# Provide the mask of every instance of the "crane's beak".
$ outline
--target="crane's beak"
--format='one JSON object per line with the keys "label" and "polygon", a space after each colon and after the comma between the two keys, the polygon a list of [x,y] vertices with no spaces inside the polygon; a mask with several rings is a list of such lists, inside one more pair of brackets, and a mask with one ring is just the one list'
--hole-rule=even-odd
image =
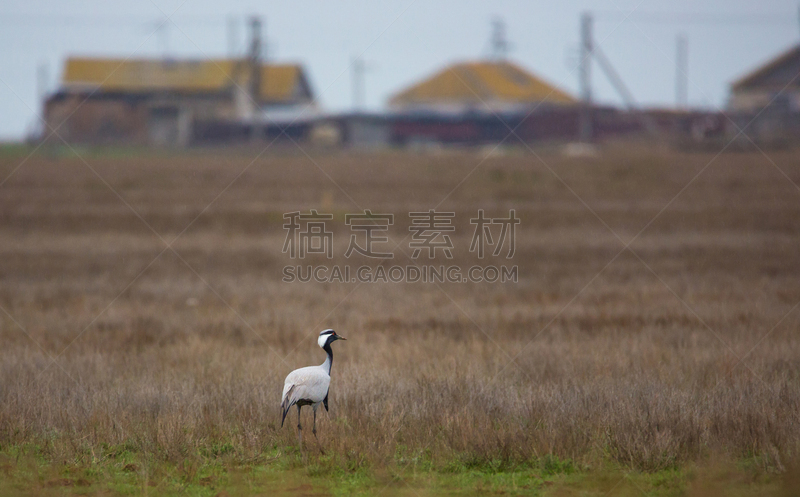
{"label": "crane's beak", "polygon": [[345,340],[347,339],[339,335],[336,335],[336,339],[339,340]]}

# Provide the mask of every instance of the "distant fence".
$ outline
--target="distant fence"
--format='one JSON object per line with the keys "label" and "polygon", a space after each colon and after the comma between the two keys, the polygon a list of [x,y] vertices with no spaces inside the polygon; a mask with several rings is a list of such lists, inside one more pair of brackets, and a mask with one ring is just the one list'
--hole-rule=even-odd
{"label": "distant fence", "polygon": [[304,140],[309,134],[312,125],[307,122],[283,125],[268,123],[243,123],[232,121],[204,120],[195,120],[192,127],[191,145],[238,144],[254,141],[291,140]]}
{"label": "distant fence", "polygon": [[[581,111],[578,107],[550,107],[529,113],[501,114],[481,114],[454,116],[428,114],[395,116],[391,118],[391,139],[394,144],[403,145],[421,142],[431,142],[461,144],[479,144],[503,142],[510,144],[522,142],[528,143],[544,141],[573,141],[579,138]],[[594,140],[641,135],[650,132],[645,125],[645,118],[655,125],[655,131],[665,139],[699,141],[721,137],[725,132],[724,117],[719,113],[700,111],[657,111],[631,112],[608,107],[593,107],[590,112]]]}

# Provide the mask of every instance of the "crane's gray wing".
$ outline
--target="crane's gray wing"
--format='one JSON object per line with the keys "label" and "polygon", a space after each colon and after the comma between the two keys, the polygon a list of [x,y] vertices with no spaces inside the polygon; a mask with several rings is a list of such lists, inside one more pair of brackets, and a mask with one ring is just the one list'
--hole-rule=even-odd
{"label": "crane's gray wing", "polygon": [[293,396],[295,386],[289,384],[289,389],[284,391],[284,396],[281,403],[281,410],[282,414],[281,427],[283,427],[284,422],[290,408],[296,401],[293,402],[290,400]]}
{"label": "crane's gray wing", "polygon": [[317,403],[321,402],[326,398],[330,382],[330,376],[318,367],[299,368],[288,375],[285,381],[283,397],[281,402],[282,418],[282,426],[289,409],[299,401],[306,401],[310,403]]}

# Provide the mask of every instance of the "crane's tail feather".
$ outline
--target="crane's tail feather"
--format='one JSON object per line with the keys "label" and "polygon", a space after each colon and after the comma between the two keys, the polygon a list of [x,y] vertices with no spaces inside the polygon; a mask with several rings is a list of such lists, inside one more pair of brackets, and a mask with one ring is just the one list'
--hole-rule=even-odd
{"label": "crane's tail feather", "polygon": [[282,414],[281,427],[283,427],[285,419],[287,415],[289,410],[296,402],[296,400],[291,400],[293,391],[295,387],[293,385],[287,392],[282,400],[281,405]]}

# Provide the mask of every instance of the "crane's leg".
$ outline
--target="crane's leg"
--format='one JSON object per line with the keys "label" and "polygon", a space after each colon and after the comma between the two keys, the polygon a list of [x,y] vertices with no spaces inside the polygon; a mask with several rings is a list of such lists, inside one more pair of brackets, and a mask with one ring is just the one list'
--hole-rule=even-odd
{"label": "crane's leg", "polygon": [[314,404],[313,407],[313,424],[312,433],[314,434],[315,438],[317,441],[320,451],[322,455],[326,455],[317,436],[316,431],[316,416],[318,404]]}
{"label": "crane's leg", "polygon": [[317,407],[316,403],[313,407],[313,423],[312,432],[315,437],[316,438],[317,438],[316,431],[316,419]]}
{"label": "crane's leg", "polygon": [[302,448],[302,429],[300,419],[300,414],[301,406],[297,405],[298,418],[298,422],[297,426],[298,430],[298,437],[301,450]]}

